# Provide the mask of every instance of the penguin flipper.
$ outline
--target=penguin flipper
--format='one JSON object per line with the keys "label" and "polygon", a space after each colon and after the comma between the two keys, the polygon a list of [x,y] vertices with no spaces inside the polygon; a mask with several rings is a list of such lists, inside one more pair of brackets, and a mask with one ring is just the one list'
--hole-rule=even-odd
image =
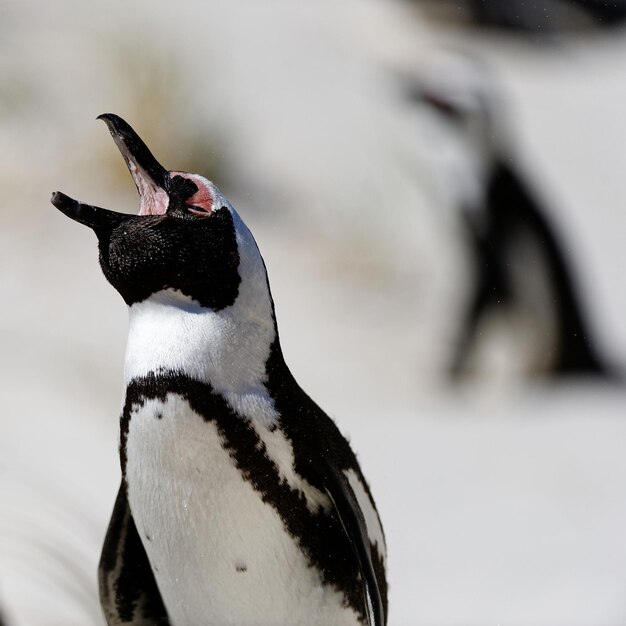
{"label": "penguin flipper", "polygon": [[356,558],[364,588],[364,596],[368,626],[382,626],[386,624],[384,606],[373,563],[371,551],[371,544],[368,534],[366,523],[354,492],[346,477],[339,471],[326,462],[322,461],[321,472],[324,478],[323,484],[344,529]]}
{"label": "penguin flipper", "polygon": [[156,583],[152,570],[134,522],[127,499],[123,483],[119,490],[106,536],[100,561],[98,575],[101,604],[108,626],[147,626],[152,625],[169,626],[170,622]]}

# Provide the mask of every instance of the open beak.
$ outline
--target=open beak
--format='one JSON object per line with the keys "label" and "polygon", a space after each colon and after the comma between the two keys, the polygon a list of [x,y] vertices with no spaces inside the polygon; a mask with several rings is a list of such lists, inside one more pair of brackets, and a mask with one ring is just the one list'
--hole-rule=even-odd
{"label": "open beak", "polygon": [[117,115],[108,113],[100,115],[97,119],[103,120],[107,125],[113,139],[121,153],[133,178],[141,199],[139,215],[156,215],[165,213],[169,202],[168,193],[170,186],[170,174],[155,158],[146,145],[129,124]]}
{"label": "open beak", "polygon": [[51,199],[51,203],[64,214],[74,220],[95,230],[104,229],[111,229],[129,217],[129,215],[90,205],[79,202],[62,193],[57,191],[52,194]]}
{"label": "open beak", "polygon": [[[160,164],[130,125],[117,115],[106,113],[97,118],[105,122],[130,171],[140,196],[140,206],[139,215],[162,215],[167,212],[170,201],[169,193],[172,188],[170,173]],[[76,201],[60,192],[54,192],[51,198],[52,204],[67,216],[94,229],[111,228],[129,216]]]}

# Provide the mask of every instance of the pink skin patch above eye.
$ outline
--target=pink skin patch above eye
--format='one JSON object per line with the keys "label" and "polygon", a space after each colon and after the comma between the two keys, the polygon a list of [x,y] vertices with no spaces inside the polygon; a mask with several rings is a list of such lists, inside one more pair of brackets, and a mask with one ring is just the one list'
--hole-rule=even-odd
{"label": "pink skin patch above eye", "polygon": [[194,174],[190,174],[186,172],[171,171],[171,176],[180,176],[184,178],[189,179],[197,185],[198,191],[192,196],[186,200],[186,205],[190,207],[190,212],[201,215],[209,214],[212,212],[214,199],[211,191],[204,181],[202,177]]}

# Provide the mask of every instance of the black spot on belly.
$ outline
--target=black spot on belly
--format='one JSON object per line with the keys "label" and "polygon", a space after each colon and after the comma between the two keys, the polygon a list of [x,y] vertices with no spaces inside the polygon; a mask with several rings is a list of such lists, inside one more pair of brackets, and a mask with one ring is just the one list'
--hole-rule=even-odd
{"label": "black spot on belly", "polygon": [[239,562],[235,563],[235,568],[237,572],[241,572],[242,573],[247,572],[248,568],[246,564],[242,562]]}
{"label": "black spot on belly", "polygon": [[155,416],[158,420],[161,420],[163,416],[162,411],[161,413],[160,411],[156,413]]}

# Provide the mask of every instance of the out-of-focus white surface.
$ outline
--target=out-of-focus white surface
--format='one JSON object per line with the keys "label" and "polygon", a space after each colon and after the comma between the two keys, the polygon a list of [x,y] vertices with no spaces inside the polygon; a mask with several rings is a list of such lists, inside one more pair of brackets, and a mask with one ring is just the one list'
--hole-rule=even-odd
{"label": "out-of-focus white surface", "polygon": [[603,347],[619,362],[626,355],[625,292],[623,285],[626,179],[623,174],[626,39],[618,33],[543,46],[430,25],[406,4],[379,0],[328,2],[186,2],[157,7],[152,3],[35,3],[10,0],[0,8],[0,98],[0,344],[3,411],[0,426],[0,606],[10,626],[82,625],[99,621],[95,571],[119,479],[116,443],[126,319],[123,303],[99,272],[94,234],[61,216],[47,201],[55,188],[98,205],[132,211],[136,205],[131,181],[104,127],[93,118],[106,110],[122,115],[144,136],[162,162],[173,169],[188,158],[194,136],[211,137],[201,146],[215,169],[228,166],[222,185],[254,232],[269,268],[285,355],[299,381],[351,437],[379,504],[389,543],[391,625],[619,625],[626,620],[626,475],[624,394],[598,386],[482,388],[450,395],[441,379],[467,280],[445,168],[449,146],[437,142],[422,112],[407,105],[398,76],[427,64],[442,46],[466,47],[485,58],[507,93],[517,154],[550,205],[572,255]]}

